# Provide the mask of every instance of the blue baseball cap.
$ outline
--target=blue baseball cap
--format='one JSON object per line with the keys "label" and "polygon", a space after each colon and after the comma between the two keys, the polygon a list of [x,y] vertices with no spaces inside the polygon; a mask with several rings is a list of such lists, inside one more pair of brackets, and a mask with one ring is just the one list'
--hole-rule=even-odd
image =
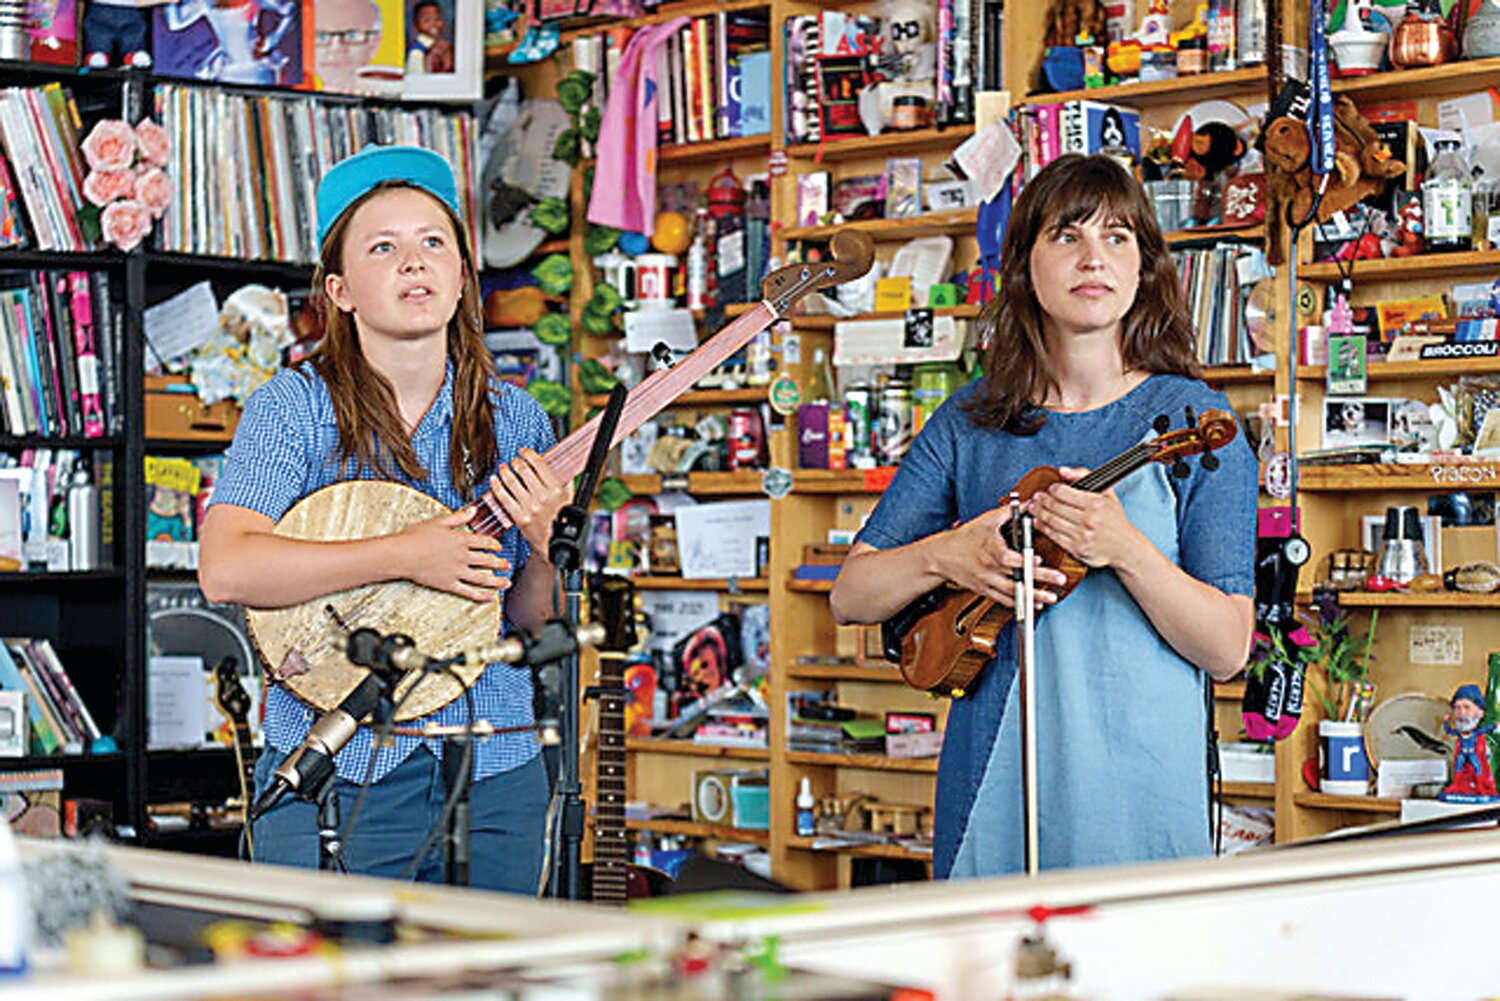
{"label": "blue baseball cap", "polygon": [[404,182],[431,193],[461,218],[457,188],[452,169],[444,158],[429,149],[415,146],[388,146],[372,145],[339,162],[325,173],[316,191],[318,242],[320,247],[334,222],[354,203],[381,184],[387,182]]}

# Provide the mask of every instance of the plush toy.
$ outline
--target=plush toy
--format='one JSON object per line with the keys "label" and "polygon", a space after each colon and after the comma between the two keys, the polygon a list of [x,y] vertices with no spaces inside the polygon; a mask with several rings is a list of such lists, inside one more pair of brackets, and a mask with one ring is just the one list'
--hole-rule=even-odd
{"label": "plush toy", "polygon": [[85,66],[92,69],[109,68],[113,56],[118,53],[121,65],[134,68],[147,69],[153,64],[148,51],[148,13],[131,0],[88,0],[85,5],[82,27]]}
{"label": "plush toy", "polygon": [[1387,255],[1394,257],[1405,257],[1422,255],[1425,249],[1423,237],[1423,206],[1420,198],[1413,197],[1405,200],[1397,214],[1397,224],[1390,243],[1386,248]]}
{"label": "plush toy", "polygon": [[1054,0],[1050,14],[1044,44],[1048,47],[1077,45],[1082,34],[1097,42],[1106,38],[1106,13],[1104,5],[1096,0]]}
{"label": "plush toy", "polygon": [[[1339,97],[1335,103],[1335,164],[1316,213],[1320,222],[1380,191],[1406,168],[1392,159],[1390,152],[1348,97]],[[1292,221],[1303,221],[1311,210],[1317,190],[1310,169],[1311,145],[1305,122],[1284,116],[1273,119],[1264,131],[1264,146],[1268,188],[1272,202],[1268,217],[1272,230],[1269,241],[1272,264],[1282,264],[1280,228]]]}
{"label": "plush toy", "polygon": [[1194,129],[1190,115],[1184,117],[1172,147],[1173,160],[1182,177],[1192,180],[1212,179],[1238,161],[1246,151],[1245,143],[1232,127],[1222,122],[1211,122]]}

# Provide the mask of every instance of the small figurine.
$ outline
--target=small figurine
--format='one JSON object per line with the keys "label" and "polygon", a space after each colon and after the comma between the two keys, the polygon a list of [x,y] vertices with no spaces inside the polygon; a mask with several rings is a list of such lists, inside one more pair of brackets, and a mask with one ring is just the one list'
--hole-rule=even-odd
{"label": "small figurine", "polygon": [[153,63],[147,50],[149,22],[148,14],[131,0],[95,0],[85,6],[82,24],[84,63],[88,69],[109,68],[112,57],[118,54],[121,66],[148,70]]}
{"label": "small figurine", "polygon": [[1450,784],[1439,794],[1439,799],[1446,802],[1473,803],[1491,802],[1499,799],[1490,766],[1488,741],[1482,738],[1496,729],[1494,724],[1481,724],[1487,704],[1477,685],[1464,684],[1455,691],[1450,701],[1451,710],[1444,722],[1444,732],[1457,738]]}

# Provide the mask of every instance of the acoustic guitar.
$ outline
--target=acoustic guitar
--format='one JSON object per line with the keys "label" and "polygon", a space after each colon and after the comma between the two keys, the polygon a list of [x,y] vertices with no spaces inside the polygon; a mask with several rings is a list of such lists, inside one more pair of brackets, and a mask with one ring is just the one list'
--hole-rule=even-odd
{"label": "acoustic guitar", "polygon": [[[939,696],[961,697],[981,669],[995,656],[999,634],[1014,615],[1012,608],[951,585],[940,585],[912,602],[882,625],[883,656],[899,665],[903,678],[913,687]],[[1218,460],[1211,453],[1234,439],[1238,428],[1234,416],[1211,408],[1195,420],[1187,408],[1187,428],[1171,432],[1167,415],[1158,416],[1153,424],[1158,436],[1131,447],[1072,484],[1078,489],[1101,493],[1150,463],[1170,464],[1179,479],[1190,474],[1185,457],[1201,453],[1204,469],[1215,470]],[[1060,602],[1081,582],[1089,568],[1042,533],[1033,536],[1034,551],[1046,566],[1063,571],[1068,581],[1056,591]],[[1026,474],[1013,490],[1023,501],[1063,480],[1056,467],[1040,466]],[[1020,550],[1014,522],[1007,520],[999,530],[1009,546]],[[1009,493],[999,500],[1007,503]]]}
{"label": "acoustic guitar", "polygon": [[[338,644],[338,626],[351,630],[364,626],[411,636],[420,650],[431,657],[445,658],[494,641],[503,603],[479,603],[406,580],[363,586],[284,608],[246,610],[252,639],[272,678],[309,705],[324,711],[335,707],[362,681],[367,671],[350,664]],[[611,445],[621,440],[791,309],[805,294],[845,283],[865,274],[873,259],[873,243],[867,235],[845,230],[831,239],[831,260],[783,267],[763,279],[762,300],[676,364],[652,373],[630,391]],[[284,537],[322,541],[361,539],[396,534],[416,523],[449,512],[445,505],[412,487],[388,481],[356,480],[331,484],[304,497],[283,516],[273,531]],[[401,722],[427,715],[455,699],[478,678],[483,666],[456,666],[457,677],[431,676],[405,703],[397,717]],[[597,415],[542,456],[559,479],[570,480],[583,471],[600,419]],[[481,498],[473,529],[498,537],[512,522],[491,491]],[[397,701],[416,680],[413,676],[397,687]]]}

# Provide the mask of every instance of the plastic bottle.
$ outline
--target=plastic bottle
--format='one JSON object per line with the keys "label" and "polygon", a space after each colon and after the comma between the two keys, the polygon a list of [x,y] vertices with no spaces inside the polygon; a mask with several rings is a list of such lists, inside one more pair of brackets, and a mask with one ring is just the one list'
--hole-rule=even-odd
{"label": "plastic bottle", "polygon": [[796,832],[798,837],[812,837],[815,833],[815,815],[814,811],[815,803],[810,784],[810,778],[805,776],[801,778],[799,791],[796,797]]}
{"label": "plastic bottle", "polygon": [[1422,187],[1426,249],[1430,252],[1465,251],[1471,248],[1472,204],[1472,185],[1468,166],[1458,140],[1442,139],[1435,142],[1435,153],[1427,178]]}
{"label": "plastic bottle", "polygon": [[697,211],[694,235],[687,251],[685,283],[686,300],[689,309],[704,309],[707,303],[708,278],[707,229],[709,219],[707,210],[700,207]]}
{"label": "plastic bottle", "polygon": [[809,376],[808,390],[805,402],[827,402],[833,398],[833,378],[825,350],[821,347],[814,350],[812,369]]}

